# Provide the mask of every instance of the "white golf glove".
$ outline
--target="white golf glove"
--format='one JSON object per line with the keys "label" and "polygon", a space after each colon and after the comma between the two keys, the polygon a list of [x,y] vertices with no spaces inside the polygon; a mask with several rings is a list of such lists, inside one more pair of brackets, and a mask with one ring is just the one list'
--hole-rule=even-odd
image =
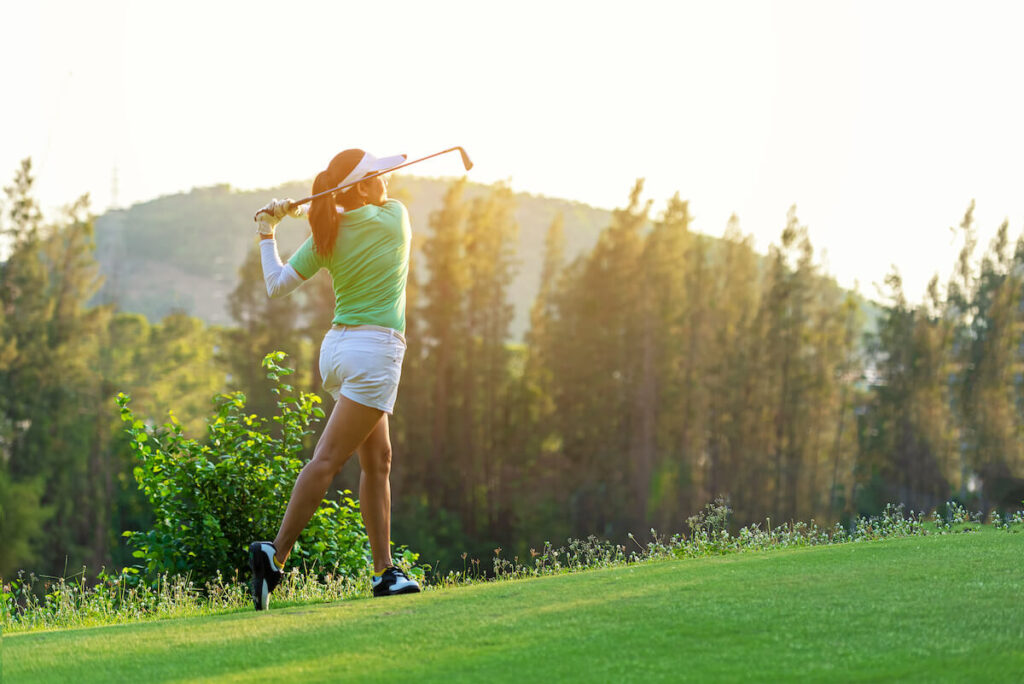
{"label": "white golf glove", "polygon": [[257,211],[257,230],[260,235],[267,236],[272,236],[278,223],[286,216],[290,216],[294,218],[300,218],[305,215],[303,206],[292,206],[292,199],[275,199]]}

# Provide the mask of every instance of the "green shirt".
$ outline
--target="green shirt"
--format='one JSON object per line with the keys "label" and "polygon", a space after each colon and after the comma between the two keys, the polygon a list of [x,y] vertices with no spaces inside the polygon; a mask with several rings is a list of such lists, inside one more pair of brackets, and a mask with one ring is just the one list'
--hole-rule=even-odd
{"label": "green shirt", "polygon": [[405,333],[405,293],[409,264],[411,230],[407,209],[398,200],[388,200],[382,206],[368,205],[340,214],[338,235],[331,253],[325,257],[315,253],[311,235],[289,259],[289,263],[302,278],[309,279],[323,267],[331,273],[335,293],[335,310],[333,323],[337,325],[378,325]]}

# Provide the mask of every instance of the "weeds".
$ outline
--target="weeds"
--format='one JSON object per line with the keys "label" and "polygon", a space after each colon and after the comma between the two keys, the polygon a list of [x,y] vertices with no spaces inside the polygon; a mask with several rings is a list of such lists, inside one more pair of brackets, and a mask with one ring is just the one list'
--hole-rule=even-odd
{"label": "weeds", "polygon": [[[91,585],[85,581],[85,568],[75,577],[53,579],[21,574],[3,587],[4,610],[2,624],[5,631],[21,631],[103,625],[171,617],[188,617],[226,612],[250,607],[252,601],[246,582],[236,576],[226,580],[220,576],[200,588],[186,576],[164,574],[151,583],[132,583],[127,576],[100,574],[99,581]],[[369,591],[369,578],[353,580],[341,575],[320,578],[314,573],[305,574],[296,569],[288,573],[274,593],[275,602],[310,602],[350,598]]]}
{"label": "weeds", "polygon": [[[688,520],[690,535],[661,536],[652,528],[650,541],[643,545],[630,533],[628,546],[590,536],[584,540],[570,539],[567,545],[556,548],[548,541],[541,550],[530,549],[530,559],[502,558],[502,548],[495,548],[489,573],[481,560],[463,557],[463,569],[425,579],[423,568],[414,566],[419,556],[405,549],[396,554],[397,563],[432,591],[482,582],[548,576],[666,559],[693,558],[756,551],[868,542],[880,539],[973,532],[982,526],[982,518],[952,501],[930,516],[891,504],[878,516],[857,518],[848,529],[840,525],[822,528],[813,521],[744,526],[734,534],[729,531],[730,507],[721,497]],[[101,571],[94,583],[88,583],[84,567],[81,573],[68,578],[47,578],[21,574],[0,588],[0,626],[6,632],[93,626],[172,617],[187,617],[251,609],[251,600],[245,578],[217,576],[200,588],[186,576],[164,574],[146,584],[128,569],[117,575]],[[275,605],[326,602],[369,596],[371,592],[368,573],[353,578],[340,574],[324,574],[321,568],[292,569],[274,592]],[[993,514],[989,522],[996,529],[1018,534],[1024,527],[1024,510],[1011,514]]]}
{"label": "weeds", "polygon": [[[824,529],[812,521],[771,525],[770,519],[763,527],[758,524],[742,527],[735,535],[729,532],[729,522],[732,512],[727,500],[719,497],[698,514],[689,518],[690,536],[678,535],[663,537],[652,528],[650,541],[642,546],[632,533],[627,535],[632,547],[623,546],[591,536],[584,540],[570,539],[567,546],[555,548],[547,541],[542,551],[531,549],[528,563],[499,557],[501,549],[494,549],[493,574],[489,577],[482,572],[479,560],[471,559],[462,572],[452,571],[442,576],[434,576],[428,589],[442,589],[484,581],[516,579],[545,576],[673,558],[694,558],[735,553],[851,543],[860,543],[883,539],[974,531],[980,525],[981,514],[969,514],[961,505],[951,502],[930,517],[921,512],[907,511],[903,505],[888,504],[881,515],[857,518],[848,529],[839,524]],[[1009,516],[993,516],[991,523],[997,529],[1015,532],[1024,527],[1024,510]]]}

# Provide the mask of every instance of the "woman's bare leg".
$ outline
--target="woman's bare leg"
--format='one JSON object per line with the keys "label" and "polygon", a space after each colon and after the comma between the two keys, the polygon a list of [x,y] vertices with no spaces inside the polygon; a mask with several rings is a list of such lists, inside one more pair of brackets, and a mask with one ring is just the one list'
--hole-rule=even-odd
{"label": "woman's bare leg", "polygon": [[383,414],[381,410],[361,405],[343,396],[336,402],[324,431],[317,443],[312,460],[304,466],[296,481],[279,531],[274,541],[278,562],[284,561],[290,553],[295,542],[322,501],[332,480],[358,446],[363,443]]}
{"label": "woman's bare leg", "polygon": [[390,519],[391,499],[389,478],[391,461],[391,448],[388,417],[385,413],[357,450],[361,468],[359,491],[360,510],[368,535],[374,562],[374,570],[377,574],[392,565],[390,546]]}

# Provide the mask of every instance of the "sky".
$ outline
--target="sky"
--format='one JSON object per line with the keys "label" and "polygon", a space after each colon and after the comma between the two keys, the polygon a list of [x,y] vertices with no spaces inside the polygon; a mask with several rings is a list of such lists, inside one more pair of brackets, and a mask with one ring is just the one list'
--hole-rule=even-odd
{"label": "sky", "polygon": [[[895,264],[912,300],[919,300],[933,273],[947,279],[960,246],[952,231],[973,199],[981,250],[1007,219],[1012,240],[1024,233],[1024,40],[1024,3],[931,1],[785,2],[424,1],[352,2],[16,2],[1,0],[0,63],[5,96],[0,135],[0,175],[6,185],[23,157],[32,157],[43,207],[53,209],[88,192],[96,212],[221,182],[245,190],[313,177],[341,149],[358,146],[379,155],[406,153],[413,158],[461,144],[476,162],[470,179],[485,183],[507,181],[513,189],[610,208],[623,205],[635,180],[642,177],[655,214],[675,192],[690,202],[695,231],[720,236],[733,212],[760,251],[778,240],[793,204],[829,274],[870,297]],[[460,175],[457,155],[424,162],[418,175]]]}

